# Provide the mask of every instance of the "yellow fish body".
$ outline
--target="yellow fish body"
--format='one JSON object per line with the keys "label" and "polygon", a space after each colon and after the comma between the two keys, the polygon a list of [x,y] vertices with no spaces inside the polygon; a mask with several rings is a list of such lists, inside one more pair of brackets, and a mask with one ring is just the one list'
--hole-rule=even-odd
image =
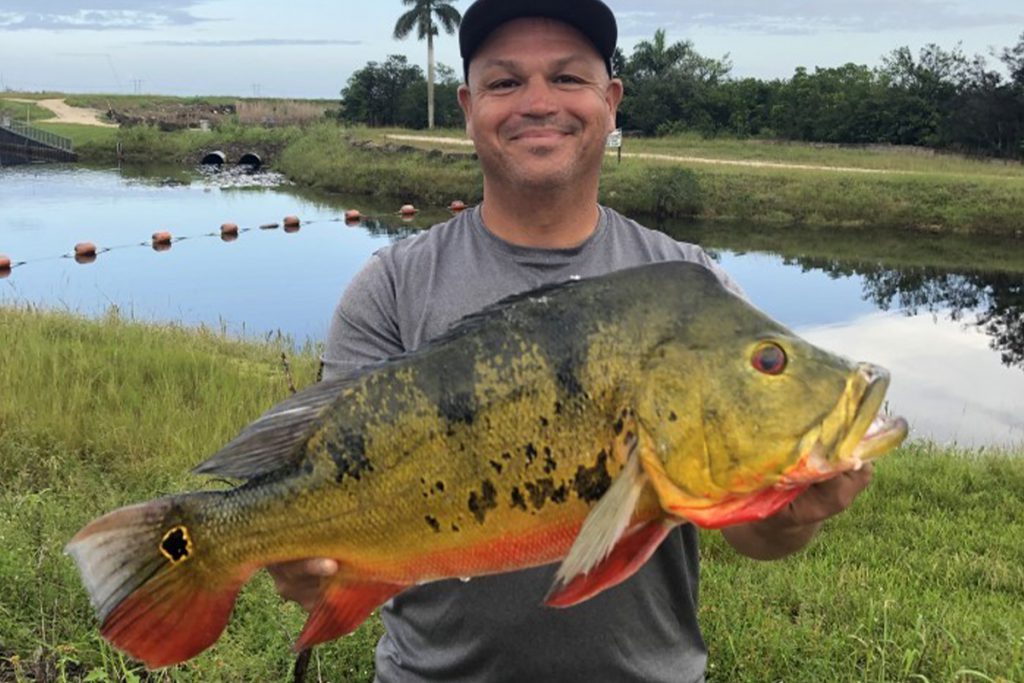
{"label": "yellow fish body", "polygon": [[114,644],[154,668],[192,658],[220,637],[241,585],[257,570],[269,564],[310,557],[335,557],[341,569],[323,591],[297,643],[298,649],[351,632],[380,604],[411,585],[447,578],[499,573],[564,560],[547,604],[568,607],[626,579],[642,565],[673,526],[687,521],[714,528],[767,517],[811,484],[859,466],[903,441],[906,422],[877,415],[889,380],[885,370],[836,357],[805,342],[731,293],[705,267],[670,261],[546,288],[510,298],[462,321],[447,334],[416,351],[367,368],[342,381],[311,386],[266,413],[196,471],[247,480],[230,491],[179,494],[115,511],[88,524],[67,544],[102,621],[102,634]]}

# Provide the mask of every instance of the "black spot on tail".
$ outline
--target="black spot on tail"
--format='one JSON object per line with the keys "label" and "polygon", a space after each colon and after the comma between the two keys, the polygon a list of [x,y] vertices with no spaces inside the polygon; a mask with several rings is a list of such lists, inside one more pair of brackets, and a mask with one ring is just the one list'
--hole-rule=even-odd
{"label": "black spot on tail", "polygon": [[185,527],[179,526],[172,529],[165,534],[161,542],[160,548],[163,554],[175,564],[189,557],[192,549],[191,542]]}
{"label": "black spot on tail", "polygon": [[496,492],[494,485],[488,480],[483,481],[479,492],[475,491],[471,492],[468,501],[468,508],[473,514],[479,523],[483,523],[485,519],[487,511],[497,507]]}
{"label": "black spot on tail", "polygon": [[607,454],[603,449],[598,455],[595,465],[590,468],[579,466],[572,482],[573,489],[579,498],[588,502],[593,502],[599,499],[611,485],[612,480],[607,468]]}
{"label": "black spot on tail", "polygon": [[526,501],[518,487],[514,487],[511,492],[511,506],[522,509],[523,511],[527,510]]}
{"label": "black spot on tail", "polygon": [[425,520],[435,533],[440,533],[440,524],[437,519],[430,515],[426,515]]}

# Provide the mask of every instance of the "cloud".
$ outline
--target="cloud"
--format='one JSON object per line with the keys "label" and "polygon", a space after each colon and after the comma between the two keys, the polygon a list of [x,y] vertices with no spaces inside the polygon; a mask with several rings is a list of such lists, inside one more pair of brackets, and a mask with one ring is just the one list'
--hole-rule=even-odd
{"label": "cloud", "polygon": [[1024,11],[1008,0],[989,0],[983,3],[964,0],[905,0],[899,3],[888,0],[863,0],[857,3],[837,2],[811,2],[807,0],[720,0],[713,5],[675,0],[620,0],[615,8],[620,21],[620,32],[627,35],[651,34],[656,28],[664,28],[673,33],[690,33],[696,28],[720,28],[750,33],[796,35],[826,32],[878,33],[912,27],[917,30],[939,30],[1004,25],[1008,23],[1024,23]]}
{"label": "cloud", "polygon": [[40,29],[45,30],[99,30],[150,29],[197,24],[205,20],[192,14],[190,10],[199,4],[199,0],[88,0],[81,2],[70,0],[4,0],[4,7],[0,12],[0,31]]}
{"label": "cloud", "polygon": [[147,41],[143,44],[151,46],[186,47],[246,47],[250,46],[265,47],[288,46],[288,47],[305,46],[356,46],[364,44],[361,40],[312,39],[298,38],[293,39],[281,38],[254,39],[230,40],[195,40],[187,41],[165,40]]}

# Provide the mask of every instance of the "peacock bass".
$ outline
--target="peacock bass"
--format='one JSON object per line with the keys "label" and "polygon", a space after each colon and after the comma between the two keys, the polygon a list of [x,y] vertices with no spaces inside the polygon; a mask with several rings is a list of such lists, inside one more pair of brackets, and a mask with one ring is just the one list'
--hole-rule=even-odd
{"label": "peacock bass", "polygon": [[240,587],[265,565],[310,557],[335,557],[341,569],[324,587],[295,646],[298,650],[351,632],[382,602],[410,586],[441,579],[498,573],[562,561],[550,594],[524,597],[558,607],[570,606],[626,580],[646,561],[673,527],[686,522],[714,529],[771,515],[813,483],[855,468],[897,446],[907,435],[906,421],[878,414],[889,380],[883,368],[848,361],[810,345],[724,288],[711,272],[697,264],[670,261],[538,289],[503,301],[457,323],[449,332],[418,350],[363,369],[340,381],[311,386],[271,409],[195,471],[246,481],[235,489],[179,494],[120,509],[89,523],[68,544],[110,643],[154,668],[187,660],[213,644],[225,627]]}

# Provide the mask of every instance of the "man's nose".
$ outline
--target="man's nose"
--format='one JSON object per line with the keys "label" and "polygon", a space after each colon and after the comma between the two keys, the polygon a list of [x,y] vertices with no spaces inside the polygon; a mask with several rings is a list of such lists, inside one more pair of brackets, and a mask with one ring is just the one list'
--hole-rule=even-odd
{"label": "man's nose", "polygon": [[527,80],[522,91],[522,109],[524,114],[536,116],[546,116],[555,112],[557,108],[553,86],[547,79],[541,76],[536,76]]}

